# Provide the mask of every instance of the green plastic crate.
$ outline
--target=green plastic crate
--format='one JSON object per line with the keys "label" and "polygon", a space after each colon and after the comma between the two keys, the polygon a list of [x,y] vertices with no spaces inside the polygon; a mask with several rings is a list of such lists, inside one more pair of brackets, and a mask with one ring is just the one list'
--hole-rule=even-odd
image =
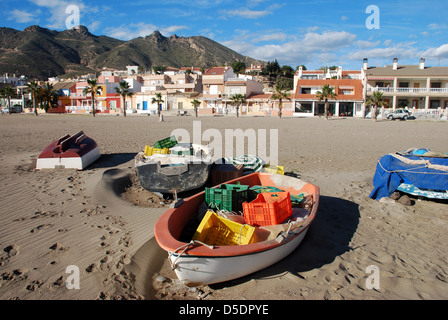
{"label": "green plastic crate", "polygon": [[224,184],[217,188],[205,188],[205,197],[206,203],[209,208],[221,210],[231,211],[235,212],[242,211],[242,203],[248,200],[248,194],[249,186],[245,185],[228,184]]}
{"label": "green plastic crate", "polygon": [[170,136],[170,137],[160,140],[155,143],[153,147],[156,148],[162,149],[165,148],[171,148],[177,145],[178,143],[175,137],[176,136]]}

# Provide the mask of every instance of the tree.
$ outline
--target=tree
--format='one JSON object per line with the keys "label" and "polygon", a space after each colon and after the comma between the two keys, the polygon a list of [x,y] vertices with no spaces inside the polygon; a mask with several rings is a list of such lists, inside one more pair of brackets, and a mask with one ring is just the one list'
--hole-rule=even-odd
{"label": "tree", "polygon": [[36,97],[39,90],[39,86],[37,82],[33,80],[27,84],[27,89],[31,92],[33,104],[34,112],[37,117],[38,115],[36,101]]}
{"label": "tree", "polygon": [[191,105],[192,104],[194,108],[196,118],[198,115],[198,106],[202,103],[199,100],[195,99],[191,101]]}
{"label": "tree", "polygon": [[130,87],[127,81],[122,80],[121,82],[120,80],[119,87],[115,87],[116,95],[121,95],[123,103],[123,114],[125,118],[126,116],[126,97],[131,97],[133,96],[133,92],[130,91]]}
{"label": "tree", "polygon": [[88,85],[84,88],[83,93],[86,94],[91,94],[92,107],[92,111],[94,118],[95,116],[95,95],[100,95],[101,93],[100,88],[97,83],[97,79],[91,79],[93,80],[88,79],[87,82]]}
{"label": "tree", "polygon": [[152,98],[151,104],[157,104],[158,115],[160,119],[161,114],[161,110],[162,106],[161,104],[165,101],[162,98],[161,93],[156,93],[156,97]]}
{"label": "tree", "polygon": [[237,74],[245,73],[246,67],[245,63],[240,61],[236,61],[231,65],[233,70]]}
{"label": "tree", "polygon": [[317,97],[319,101],[324,101],[325,103],[325,119],[328,120],[329,110],[329,104],[328,99],[336,99],[337,95],[334,91],[334,88],[329,86],[330,85],[326,84],[322,87],[322,91],[317,91],[316,97]]}
{"label": "tree", "polygon": [[373,91],[373,95],[367,97],[366,100],[366,105],[372,105],[374,106],[373,111],[372,118],[376,123],[377,119],[377,111],[378,107],[385,107],[388,105],[387,104],[383,99],[383,92],[379,91],[375,91],[374,93]]}
{"label": "tree", "polygon": [[14,93],[14,91],[11,87],[7,86],[3,88],[2,88],[0,92],[0,96],[3,97],[7,98],[8,100],[9,114],[11,114],[12,107],[11,104],[11,97]]}
{"label": "tree", "polygon": [[285,88],[279,84],[277,84],[274,89],[275,91],[275,93],[270,97],[275,100],[279,100],[279,111],[278,113],[280,119],[282,115],[282,107],[283,109],[282,101],[286,99],[287,100],[291,101],[289,94]]}
{"label": "tree", "polygon": [[244,95],[240,94],[236,94],[232,96],[231,97],[232,104],[234,104],[236,108],[236,116],[239,117],[239,109],[242,104],[246,103],[246,99]]}
{"label": "tree", "polygon": [[49,83],[46,83],[45,85],[41,87],[38,95],[41,102],[41,105],[45,111],[46,113],[51,108],[57,105],[59,96],[58,92],[55,90],[53,85]]}

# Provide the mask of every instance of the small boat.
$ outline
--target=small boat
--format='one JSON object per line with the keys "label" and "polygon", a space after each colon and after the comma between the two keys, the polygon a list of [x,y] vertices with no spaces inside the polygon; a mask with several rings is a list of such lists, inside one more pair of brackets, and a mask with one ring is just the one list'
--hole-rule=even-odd
{"label": "small boat", "polygon": [[434,152],[427,149],[421,148],[412,148],[405,151],[389,154],[384,156],[379,159],[373,180],[374,188],[370,194],[370,198],[378,200],[384,197],[388,197],[396,190],[419,197],[423,197],[431,199],[448,199],[448,153]]}
{"label": "small boat", "polygon": [[270,226],[256,227],[255,233],[262,231],[268,231],[268,236],[261,236],[259,240],[247,244],[227,245],[210,245],[194,240],[189,241],[183,237],[184,230],[196,217],[199,208],[204,205],[205,192],[201,192],[188,198],[178,207],[167,210],[158,220],[155,225],[155,238],[161,248],[168,252],[171,265],[180,281],[188,286],[196,286],[217,283],[231,280],[245,276],[270,266],[274,264],[287,256],[299,246],[316,215],[319,202],[319,187],[290,176],[268,173],[256,172],[226,182],[226,184],[254,186],[267,186],[279,188],[293,195],[305,195],[307,199],[306,205],[296,209],[300,217],[296,220]]}
{"label": "small boat", "polygon": [[91,138],[85,135],[83,131],[79,131],[79,132],[71,136],[68,134],[49,144],[38,157],[36,163],[36,170],[45,169],[51,169],[66,168],[82,170],[98,159],[101,155],[96,142]]}
{"label": "small boat", "polygon": [[201,187],[207,182],[212,162],[210,149],[206,146],[194,144],[186,144],[179,143],[171,150],[192,150],[186,154],[178,153],[168,153],[168,148],[165,148],[167,153],[156,153],[148,156],[145,152],[139,152],[135,158],[135,166],[138,179],[142,187],[147,190],[152,192],[169,193],[173,194],[193,190]]}

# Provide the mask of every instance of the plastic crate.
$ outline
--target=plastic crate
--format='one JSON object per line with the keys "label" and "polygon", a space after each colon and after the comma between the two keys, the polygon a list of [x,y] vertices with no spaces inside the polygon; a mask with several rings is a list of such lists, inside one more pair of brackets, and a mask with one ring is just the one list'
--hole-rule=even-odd
{"label": "plastic crate", "polygon": [[205,188],[205,201],[209,208],[220,210],[233,211],[242,211],[242,206],[243,202],[248,201],[248,192],[249,186],[245,185],[227,184],[223,184],[217,188]]}
{"label": "plastic crate", "polygon": [[263,226],[274,225],[282,223],[292,215],[292,206],[289,192],[276,192],[274,193],[259,193],[256,199],[251,202],[247,202],[243,203],[243,210],[245,223],[258,227]]}
{"label": "plastic crate", "polygon": [[178,143],[175,137],[176,136],[170,136],[170,137],[160,140],[155,143],[153,147],[156,148],[162,149],[163,148],[171,148],[177,145]]}
{"label": "plastic crate", "polygon": [[193,155],[194,153],[194,151],[192,147],[186,147],[176,146],[171,148],[170,149],[170,153],[173,155],[183,156],[186,155]]}
{"label": "plastic crate", "polygon": [[244,225],[219,216],[212,211],[208,210],[192,238],[193,240],[197,240],[209,245],[220,246],[242,245],[251,243],[255,231],[255,227],[248,225]]}
{"label": "plastic crate", "polygon": [[[285,192],[285,191],[276,187],[255,185],[256,186],[251,187],[249,190],[252,195],[256,197],[259,193],[264,193],[281,192]],[[299,205],[304,199],[304,195],[305,194],[301,193],[297,195],[294,195],[290,194],[291,203],[294,205]]]}
{"label": "plastic crate", "polygon": [[268,173],[279,174],[284,175],[285,171],[284,172],[284,167],[282,166],[269,165],[265,165],[263,168],[263,171]]}
{"label": "plastic crate", "polygon": [[150,156],[151,156],[154,154],[170,154],[170,150],[167,148],[153,148],[147,145],[144,150],[145,155]]}

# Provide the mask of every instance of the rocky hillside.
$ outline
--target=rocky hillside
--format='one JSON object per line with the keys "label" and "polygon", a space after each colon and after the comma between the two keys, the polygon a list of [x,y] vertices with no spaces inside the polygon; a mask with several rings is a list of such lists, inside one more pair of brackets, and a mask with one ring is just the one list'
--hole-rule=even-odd
{"label": "rocky hillside", "polygon": [[74,75],[100,71],[104,67],[123,69],[128,65],[139,65],[148,70],[151,66],[187,67],[185,66],[206,67],[229,64],[240,60],[248,65],[261,62],[242,55],[210,39],[201,36],[187,37],[179,37],[175,35],[164,37],[160,32],[156,31],[150,35],[133,39],[128,41],[124,41],[105,36],[98,36],[91,34],[87,28],[82,26],[68,30],[60,31],[51,30],[37,26],[31,26],[21,31],[9,28],[0,28],[0,74],[6,73],[23,74],[33,78],[45,79],[52,76]]}

